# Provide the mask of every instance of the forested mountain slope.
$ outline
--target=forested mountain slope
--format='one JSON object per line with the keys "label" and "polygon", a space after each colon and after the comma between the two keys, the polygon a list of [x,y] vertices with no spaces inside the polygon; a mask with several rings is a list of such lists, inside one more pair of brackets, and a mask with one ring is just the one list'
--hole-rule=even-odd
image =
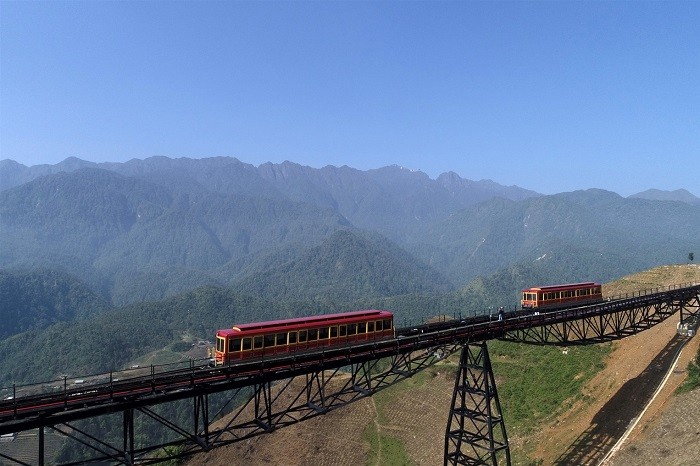
{"label": "forested mountain slope", "polygon": [[471,278],[490,274],[513,265],[545,262],[552,272],[552,278],[575,280],[594,278],[602,281],[659,264],[684,262],[691,251],[700,250],[700,208],[685,203],[623,198],[612,192],[597,190],[587,190],[528,199],[518,202],[494,199],[456,213],[444,222],[437,224],[416,243],[406,246],[409,250],[437,269],[451,276]]}
{"label": "forested mountain slope", "polygon": [[408,294],[431,294],[448,292],[453,288],[452,284],[437,272],[419,261],[405,251],[389,241],[377,235],[370,237],[347,230],[341,230],[334,233],[319,245],[310,249],[289,262],[274,265],[263,271],[249,274],[233,285],[243,292],[270,299],[294,300],[313,300],[319,302],[338,303]]}
{"label": "forested mountain slope", "polygon": [[[535,281],[522,275],[524,269],[536,274],[537,282],[604,280],[656,265],[685,261],[691,251],[700,251],[700,207],[686,202],[625,198],[608,191],[591,190],[545,196],[515,187],[505,187],[489,181],[473,182],[448,172],[433,180],[423,173],[394,166],[362,171],[347,167],[310,168],[289,162],[255,167],[228,156],[196,160],[155,157],[123,163],[91,163],[72,158],[54,166],[25,167],[7,160],[0,163],[3,185],[0,195],[1,270],[57,269],[68,272],[117,305],[164,298],[206,284],[237,285],[250,292],[288,299],[353,299],[359,295],[391,297],[403,293],[430,293],[450,287],[463,287],[475,279],[505,272],[513,277],[511,285]],[[374,260],[361,263],[362,253],[343,262],[354,266],[335,270],[339,243],[361,245]],[[338,231],[351,232],[363,241],[339,241]],[[386,240],[366,241],[373,235],[383,236]]]}
{"label": "forested mountain slope", "polygon": [[67,270],[97,289],[106,290],[116,303],[155,299],[203,284],[229,281],[238,270],[257,256],[292,245],[317,243],[335,230],[350,226],[346,220],[333,211],[287,200],[212,193],[183,194],[149,182],[100,169],[82,169],[73,172],[47,176],[0,193],[0,223],[3,233],[3,246],[0,251],[0,264],[9,269],[40,267]]}
{"label": "forested mountain slope", "polygon": [[15,334],[29,331],[36,332],[58,322],[70,322],[76,320],[84,320],[109,308],[109,304],[85,285],[72,277],[56,271],[45,270],[12,274],[0,270],[0,300],[2,312],[0,316],[0,340]]}

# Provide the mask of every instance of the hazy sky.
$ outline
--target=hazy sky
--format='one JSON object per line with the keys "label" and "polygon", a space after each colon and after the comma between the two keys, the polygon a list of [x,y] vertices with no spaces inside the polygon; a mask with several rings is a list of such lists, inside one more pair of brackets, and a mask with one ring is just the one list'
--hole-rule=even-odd
{"label": "hazy sky", "polygon": [[628,195],[651,188],[670,190],[684,188],[700,196],[700,1],[625,2],[447,2],[305,2],[65,1],[37,2],[0,0],[0,159],[12,159],[27,165],[56,163],[72,155],[90,161],[121,161],[158,155],[185,157],[233,156],[252,165],[288,160],[313,167],[348,165],[362,170],[394,164],[425,172],[433,178],[448,170],[473,180],[487,179],[549,193],[597,187]]}

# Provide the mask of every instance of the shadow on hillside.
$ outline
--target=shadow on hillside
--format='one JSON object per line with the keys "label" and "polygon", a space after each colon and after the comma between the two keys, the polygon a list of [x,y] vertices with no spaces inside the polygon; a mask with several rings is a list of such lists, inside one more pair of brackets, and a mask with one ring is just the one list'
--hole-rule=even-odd
{"label": "shadow on hillside", "polygon": [[595,416],[589,428],[578,437],[553,464],[557,466],[597,464],[624,433],[629,424],[639,415],[664,377],[678,350],[684,341],[684,337],[676,335],[657,355],[640,375],[626,382]]}

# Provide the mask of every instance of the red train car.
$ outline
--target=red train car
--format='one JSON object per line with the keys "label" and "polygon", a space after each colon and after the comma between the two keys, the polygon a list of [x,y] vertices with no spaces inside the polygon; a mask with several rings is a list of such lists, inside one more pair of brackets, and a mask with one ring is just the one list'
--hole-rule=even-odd
{"label": "red train car", "polygon": [[228,329],[218,330],[216,334],[216,345],[214,349],[215,364],[224,364],[231,361],[291,352],[320,347],[327,347],[357,342],[394,337],[393,313],[377,309],[350,312],[281,320],[238,325]]}
{"label": "red train car", "polygon": [[593,282],[585,282],[581,283],[567,284],[536,287],[532,287],[522,291],[521,307],[524,309],[545,309],[558,308],[589,304],[602,301],[602,288],[600,284]]}

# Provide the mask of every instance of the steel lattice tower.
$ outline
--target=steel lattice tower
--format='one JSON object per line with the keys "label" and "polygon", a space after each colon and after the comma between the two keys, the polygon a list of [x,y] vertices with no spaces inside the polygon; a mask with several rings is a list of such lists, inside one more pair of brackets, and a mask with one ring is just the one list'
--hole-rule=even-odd
{"label": "steel lattice tower", "polygon": [[455,384],[445,438],[444,465],[488,465],[495,466],[499,464],[511,465],[509,445],[486,342],[476,345],[465,344],[462,348],[458,372],[456,376]]}

